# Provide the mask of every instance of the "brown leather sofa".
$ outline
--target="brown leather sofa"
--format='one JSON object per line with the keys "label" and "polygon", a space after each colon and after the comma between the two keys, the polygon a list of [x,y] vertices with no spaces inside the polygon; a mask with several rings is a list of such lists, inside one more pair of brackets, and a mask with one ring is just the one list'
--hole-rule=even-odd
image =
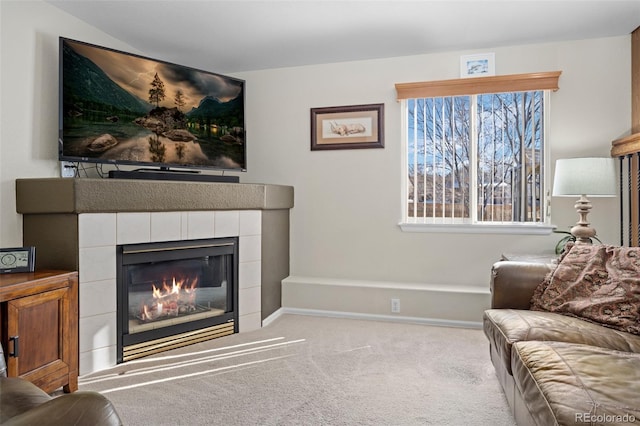
{"label": "brown leather sofa", "polygon": [[88,391],[80,391],[56,397],[52,397],[27,380],[19,378],[8,378],[6,374],[6,364],[1,345],[0,348],[0,425],[22,425],[55,426],[73,425],[78,426],[110,426],[123,425],[111,402],[99,393]]}
{"label": "brown leather sofa", "polygon": [[490,357],[518,425],[623,425],[640,424],[640,336],[600,325],[571,316],[555,313],[529,310],[530,302],[535,289],[555,265],[507,261],[501,261],[493,265],[491,279],[491,309],[485,311],[483,321],[484,331],[490,342]]}

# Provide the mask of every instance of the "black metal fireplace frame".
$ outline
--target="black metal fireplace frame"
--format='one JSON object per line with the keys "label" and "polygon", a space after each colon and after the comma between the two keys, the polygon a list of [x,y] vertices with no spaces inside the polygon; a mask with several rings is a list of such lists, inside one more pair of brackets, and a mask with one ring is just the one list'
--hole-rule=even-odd
{"label": "black metal fireplace frame", "polygon": [[[221,325],[228,323],[233,323],[233,333],[238,333],[238,289],[239,285],[238,262],[238,237],[219,238],[177,241],[168,241],[148,243],[119,245],[116,250],[117,272],[117,301],[118,305],[117,320],[117,363],[121,363],[125,360],[123,354],[126,347],[148,341],[160,340],[196,330]],[[232,269],[229,273],[231,278],[230,293],[232,300],[232,311],[216,316],[168,326],[147,331],[129,334],[124,330],[128,328],[129,315],[127,307],[129,294],[126,288],[125,265],[134,265],[148,261],[150,252],[156,261],[185,259],[184,253],[188,253],[188,257],[196,257],[227,255],[232,255]]]}

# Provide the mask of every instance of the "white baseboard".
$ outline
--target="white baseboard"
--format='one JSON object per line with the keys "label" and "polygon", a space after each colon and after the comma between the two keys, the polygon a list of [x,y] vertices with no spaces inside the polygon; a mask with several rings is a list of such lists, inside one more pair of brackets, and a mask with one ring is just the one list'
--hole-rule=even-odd
{"label": "white baseboard", "polygon": [[262,327],[266,327],[267,326],[284,314],[284,308],[281,307],[266,318],[262,321]]}
{"label": "white baseboard", "polygon": [[[277,313],[278,317],[284,314],[288,314],[342,318],[364,320],[368,320],[392,322],[418,324],[447,327],[482,329],[482,322],[448,320],[444,320],[431,318],[409,317],[404,316],[369,314],[350,312],[329,311],[323,310],[283,307],[270,316],[269,319]],[[263,326],[267,325],[263,321]]]}

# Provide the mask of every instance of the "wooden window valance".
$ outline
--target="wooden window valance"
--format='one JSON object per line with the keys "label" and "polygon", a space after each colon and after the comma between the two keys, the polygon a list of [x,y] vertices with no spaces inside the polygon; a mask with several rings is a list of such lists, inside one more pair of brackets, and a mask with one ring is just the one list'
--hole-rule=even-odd
{"label": "wooden window valance", "polygon": [[406,83],[399,83],[395,85],[398,100],[402,99],[470,95],[489,93],[498,93],[543,90],[551,90],[555,91],[559,90],[558,82],[561,71],[518,74],[445,80],[424,82]]}
{"label": "wooden window valance", "polygon": [[619,157],[627,155],[636,154],[640,152],[640,133],[636,133],[629,136],[612,141],[611,156],[614,157]]}

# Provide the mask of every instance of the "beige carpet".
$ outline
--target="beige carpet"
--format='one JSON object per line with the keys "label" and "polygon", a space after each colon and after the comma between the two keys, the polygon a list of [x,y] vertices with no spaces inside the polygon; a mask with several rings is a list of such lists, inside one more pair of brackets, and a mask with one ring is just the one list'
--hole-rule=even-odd
{"label": "beige carpet", "polygon": [[488,342],[481,330],[465,329],[385,322],[293,315],[284,315],[259,331],[237,334],[129,362],[107,370],[81,377],[79,389],[102,391],[114,404],[126,425],[475,425],[515,425],[489,359]]}

